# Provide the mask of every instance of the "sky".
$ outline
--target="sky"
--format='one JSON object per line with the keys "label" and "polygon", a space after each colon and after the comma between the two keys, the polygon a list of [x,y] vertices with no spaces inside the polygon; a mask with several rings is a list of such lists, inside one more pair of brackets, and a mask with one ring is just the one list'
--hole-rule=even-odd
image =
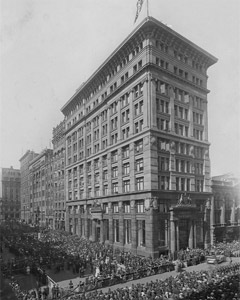
{"label": "sky", "polygon": [[[146,0],[136,23],[134,24],[137,0],[0,0],[1,6],[0,69],[0,118],[1,122],[0,129],[0,167],[9,167],[20,168],[19,160],[29,149],[39,153],[45,148],[51,147],[52,129],[64,119],[61,109],[81,84],[89,78],[92,74],[146,16]],[[149,15],[168,25],[174,30],[218,58],[218,62],[208,69],[208,89],[212,92],[208,94],[209,137],[210,144],[211,171],[212,176],[228,173],[240,174],[240,20],[240,0],[149,0]]]}

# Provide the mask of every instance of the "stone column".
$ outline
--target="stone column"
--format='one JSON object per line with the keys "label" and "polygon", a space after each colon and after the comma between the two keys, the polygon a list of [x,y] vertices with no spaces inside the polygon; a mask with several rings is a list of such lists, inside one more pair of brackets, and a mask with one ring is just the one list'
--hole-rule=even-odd
{"label": "stone column", "polygon": [[[150,204],[150,208],[146,211],[145,216],[146,214],[146,250],[149,256],[154,257],[152,258],[158,257],[159,253],[158,246],[158,229],[159,223],[157,211],[157,207],[153,208],[152,204]],[[151,201],[156,201],[157,204],[157,200],[153,200],[153,198],[149,198],[151,199],[146,199],[145,202],[150,200]],[[146,203],[145,206],[146,208]]]}
{"label": "stone column", "polygon": [[236,222],[235,217],[236,206],[235,199],[232,200],[231,216],[231,223],[235,223]]}
{"label": "stone column", "polygon": [[84,205],[84,213],[85,211],[84,216],[85,214],[84,218],[85,216],[84,222],[85,231],[84,229],[85,234],[85,237],[88,238],[89,238],[89,234],[88,221],[87,209],[87,205]]}
{"label": "stone column", "polygon": [[66,208],[65,224],[65,231],[68,232],[69,232],[69,219],[70,215],[69,217],[70,213],[68,205]]}
{"label": "stone column", "polygon": [[96,221],[94,218],[92,221],[92,241],[95,242],[96,240]]}
{"label": "stone column", "polygon": [[121,200],[119,203],[119,236],[120,246],[124,246],[124,221],[123,208],[123,204]]}
{"label": "stone column", "polygon": [[176,247],[177,249],[175,250],[179,251],[179,224],[178,220],[175,224],[176,231],[175,235],[176,233]]}
{"label": "stone column", "polygon": [[174,257],[174,254],[176,250],[176,235],[175,224],[173,216],[173,211],[171,211],[170,216],[170,249]]}
{"label": "stone column", "polygon": [[109,209],[108,207],[109,211],[109,243],[112,244],[113,244],[113,222],[112,207],[110,202],[108,205]]}
{"label": "stone column", "polygon": [[196,223],[193,219],[193,248],[196,248],[197,240],[197,235],[196,237],[197,233],[196,228]]}
{"label": "stone column", "polygon": [[136,254],[137,244],[137,229],[136,212],[135,202],[133,199],[131,202],[131,220],[132,226],[131,230],[132,242],[132,253],[135,254]]}
{"label": "stone column", "polygon": [[105,236],[104,229],[104,222],[102,219],[100,222],[100,241],[102,244],[105,240],[104,234]]}
{"label": "stone column", "polygon": [[193,249],[194,247],[193,242],[194,244],[193,237],[193,222],[191,219],[189,222],[189,248]]}
{"label": "stone column", "polygon": [[225,200],[223,197],[222,201],[221,214],[220,220],[222,225],[225,224]]}

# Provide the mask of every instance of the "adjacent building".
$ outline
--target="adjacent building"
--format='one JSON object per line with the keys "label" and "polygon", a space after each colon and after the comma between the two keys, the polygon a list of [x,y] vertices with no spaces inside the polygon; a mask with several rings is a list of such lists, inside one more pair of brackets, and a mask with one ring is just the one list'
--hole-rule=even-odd
{"label": "adjacent building", "polygon": [[240,240],[240,183],[238,178],[232,174],[223,174],[225,175],[216,176],[212,177],[212,191],[213,193],[211,211],[211,224],[212,242],[219,242],[236,240]]}
{"label": "adjacent building", "polygon": [[174,252],[183,248],[203,247],[210,243],[210,217],[211,187],[208,130],[208,106],[207,69],[218,61],[215,57],[154,18],[148,17],[142,21],[84,84],[76,92],[61,110],[65,117],[66,159],[65,177],[66,201],[66,230],[91,239],[111,244],[119,248],[141,255],[156,257],[161,253]]}
{"label": "adjacent building", "polygon": [[53,137],[52,141],[53,147],[53,193],[54,215],[54,229],[65,230],[65,216],[66,212],[65,207],[65,121],[61,121],[53,130]]}
{"label": "adjacent building", "polygon": [[20,171],[19,169],[15,169],[12,167],[8,168],[1,168],[0,171],[0,222],[13,220],[15,221],[20,220],[21,216],[21,212],[20,191]]}
{"label": "adjacent building", "polygon": [[49,149],[45,149],[29,163],[29,179],[30,213],[30,222],[35,225],[53,228],[53,221],[54,217],[53,206],[53,175],[52,160],[53,150]]}
{"label": "adjacent building", "polygon": [[30,197],[30,193],[29,168],[30,162],[36,157],[39,155],[33,151],[28,150],[20,159],[20,164],[21,184],[21,220],[27,223],[31,223],[30,206],[31,208]]}

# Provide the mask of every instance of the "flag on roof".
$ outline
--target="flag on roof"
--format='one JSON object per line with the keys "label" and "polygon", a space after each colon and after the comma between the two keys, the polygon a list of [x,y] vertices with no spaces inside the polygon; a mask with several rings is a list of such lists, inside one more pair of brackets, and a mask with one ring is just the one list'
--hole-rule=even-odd
{"label": "flag on roof", "polygon": [[137,9],[135,18],[134,23],[135,23],[139,15],[142,8],[142,3],[143,5],[144,0],[138,0],[137,3]]}

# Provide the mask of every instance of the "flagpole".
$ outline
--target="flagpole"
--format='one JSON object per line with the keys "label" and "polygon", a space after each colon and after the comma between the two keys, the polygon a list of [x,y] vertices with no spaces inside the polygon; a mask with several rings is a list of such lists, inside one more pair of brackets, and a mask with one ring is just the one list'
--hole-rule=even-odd
{"label": "flagpole", "polygon": [[149,0],[147,0],[147,17],[149,17]]}

